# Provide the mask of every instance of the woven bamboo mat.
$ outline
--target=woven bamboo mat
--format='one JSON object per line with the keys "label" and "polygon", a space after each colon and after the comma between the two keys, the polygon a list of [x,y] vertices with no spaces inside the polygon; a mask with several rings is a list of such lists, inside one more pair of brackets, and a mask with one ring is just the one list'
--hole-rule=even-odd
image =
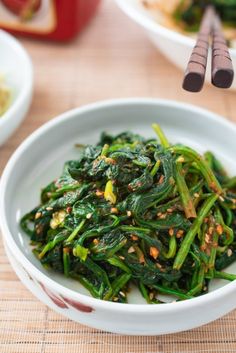
{"label": "woven bamboo mat", "polygon": [[[227,92],[206,86],[201,94],[190,94],[181,90],[182,73],[168,63],[165,59],[149,42],[141,30],[118,10],[112,0],[104,0],[95,19],[79,38],[66,45],[56,45],[24,39],[20,39],[31,55],[35,69],[35,89],[32,107],[23,124],[8,142],[0,150],[0,173],[12,153],[24,138],[39,126],[61,112],[92,101],[116,97],[143,96],[167,98],[185,101],[207,108],[236,121],[236,107],[235,92]],[[157,337],[136,337],[115,335],[98,331],[72,322],[49,309],[35,298],[19,281],[9,265],[1,243],[0,244],[0,353],[130,353],[225,353],[236,352],[236,311],[215,322],[192,331]]]}
{"label": "woven bamboo mat", "polygon": [[[0,248],[0,352],[3,353],[230,353],[236,352],[236,311],[208,325],[186,332],[176,334],[151,337],[140,336],[140,337],[116,335],[89,328],[71,321],[56,313],[41,303],[21,284],[16,276],[13,272],[6,258],[3,248],[1,243]],[[198,315],[203,315],[200,311]]]}

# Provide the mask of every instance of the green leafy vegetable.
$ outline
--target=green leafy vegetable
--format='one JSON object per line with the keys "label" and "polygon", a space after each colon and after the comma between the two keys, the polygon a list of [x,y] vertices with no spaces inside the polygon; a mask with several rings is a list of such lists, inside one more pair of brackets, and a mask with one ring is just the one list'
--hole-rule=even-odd
{"label": "green leafy vegetable", "polygon": [[204,293],[208,290],[210,280],[217,278],[234,280],[236,275],[221,271],[236,260],[236,242],[235,238],[236,220],[236,179],[228,176],[221,164],[211,152],[207,152],[202,156],[188,146],[177,144],[171,145],[158,124],[152,124],[158,138],[146,139],[140,136],[127,132],[114,136],[103,133],[99,143],[95,146],[85,145],[77,160],[66,162],[61,175],[57,180],[51,182],[42,190],[40,205],[22,217],[20,226],[31,237],[34,253],[44,266],[81,282],[95,298],[126,303],[131,284],[136,285],[148,303],[163,303],[157,295],[162,294],[172,296],[174,300],[185,300]]}

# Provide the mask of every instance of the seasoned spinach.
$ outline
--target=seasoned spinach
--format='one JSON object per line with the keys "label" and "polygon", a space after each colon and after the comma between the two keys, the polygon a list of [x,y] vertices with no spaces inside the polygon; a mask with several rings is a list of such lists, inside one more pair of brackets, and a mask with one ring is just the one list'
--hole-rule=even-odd
{"label": "seasoned spinach", "polygon": [[42,189],[40,205],[22,217],[20,226],[31,238],[34,253],[44,266],[81,282],[95,298],[126,303],[131,284],[136,285],[148,303],[161,303],[158,297],[159,293],[172,295],[174,300],[184,300],[207,292],[210,280],[214,278],[236,279],[236,275],[224,273],[220,271],[236,260],[236,179],[228,176],[221,164],[211,152],[207,152],[202,156],[189,147],[179,144],[171,145],[158,124],[152,125],[159,139],[146,139],[138,135],[127,132],[114,136],[103,133],[97,146],[84,146],[77,160],[66,162],[60,177]]}

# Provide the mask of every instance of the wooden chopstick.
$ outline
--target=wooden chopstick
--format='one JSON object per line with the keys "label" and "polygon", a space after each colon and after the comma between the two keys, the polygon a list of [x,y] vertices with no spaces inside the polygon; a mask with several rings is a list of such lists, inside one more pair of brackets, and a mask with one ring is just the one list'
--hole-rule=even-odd
{"label": "wooden chopstick", "polygon": [[202,88],[204,83],[206,70],[208,53],[209,45],[209,38],[211,33],[213,20],[215,13],[213,6],[207,6],[202,19],[195,47],[194,47],[191,55],[186,69],[182,86],[186,90],[192,92],[199,92]]}
{"label": "wooden chopstick", "polygon": [[224,35],[222,31],[221,21],[213,6],[207,6],[202,19],[196,44],[193,50],[188,63],[185,73],[182,87],[186,90],[192,92],[199,92],[202,88],[204,83],[207,64],[207,61],[210,37],[212,36],[212,84],[220,88],[229,88],[233,82],[234,72],[232,62]]}
{"label": "wooden chopstick", "polygon": [[220,88],[229,88],[232,84],[234,76],[234,72],[233,68],[232,61],[227,45],[222,29],[221,22],[219,17],[216,13],[213,21],[212,36],[212,84]]}

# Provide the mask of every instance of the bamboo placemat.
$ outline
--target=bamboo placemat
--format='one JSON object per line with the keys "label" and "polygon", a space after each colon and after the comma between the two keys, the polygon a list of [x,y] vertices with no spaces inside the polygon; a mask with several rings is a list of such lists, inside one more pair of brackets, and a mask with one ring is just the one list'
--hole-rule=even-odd
{"label": "bamboo placemat", "polygon": [[[168,63],[165,59],[149,42],[140,28],[129,20],[117,9],[112,0],[104,0],[95,19],[85,31],[74,41],[68,44],[56,44],[40,42],[24,39],[20,39],[31,55],[35,69],[35,89],[32,107],[23,124],[8,142],[0,150],[0,173],[11,154],[24,138],[39,126],[58,114],[68,109],[97,100],[118,97],[141,96],[158,97],[185,101],[205,107],[236,121],[236,94],[206,86],[201,94],[190,94],[181,90],[182,73]],[[35,298],[20,282],[10,267],[0,241],[0,353],[157,353],[225,353],[236,352],[236,311],[206,326],[188,332],[157,337],[136,337],[115,335],[98,331],[72,322],[49,309]]]}

